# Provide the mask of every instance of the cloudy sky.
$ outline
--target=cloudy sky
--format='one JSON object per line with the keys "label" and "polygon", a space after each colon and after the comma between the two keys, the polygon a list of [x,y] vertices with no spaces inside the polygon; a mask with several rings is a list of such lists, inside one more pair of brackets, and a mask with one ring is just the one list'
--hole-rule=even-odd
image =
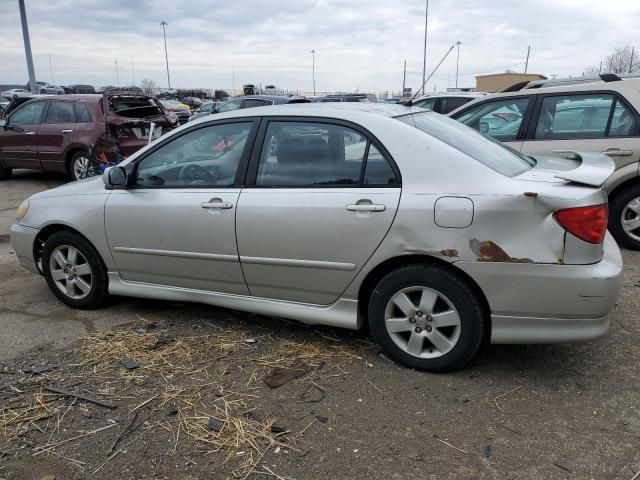
{"label": "cloudy sky", "polygon": [[[274,84],[284,89],[312,90],[312,49],[316,50],[316,87],[318,91],[355,90],[376,92],[401,89],[403,60],[407,60],[407,86],[417,87],[421,79],[425,0],[215,0],[26,0],[28,18],[37,79],[62,84],[85,83],[96,85],[116,84],[116,58],[121,85],[152,78],[160,86],[167,86],[160,21],[167,21],[167,38],[171,82],[173,87],[240,88],[243,83]],[[532,45],[529,72],[563,76],[580,75],[586,66],[596,64],[615,47],[630,44],[639,49],[640,0],[430,0],[427,57],[427,72],[431,71],[454,42],[461,41],[459,86],[474,86],[476,74],[500,72],[506,69],[523,70],[527,45]],[[25,83],[27,74],[17,0],[0,0],[1,35],[0,52],[0,83]],[[427,88],[442,90],[455,84],[456,59],[455,50],[444,62]]]}

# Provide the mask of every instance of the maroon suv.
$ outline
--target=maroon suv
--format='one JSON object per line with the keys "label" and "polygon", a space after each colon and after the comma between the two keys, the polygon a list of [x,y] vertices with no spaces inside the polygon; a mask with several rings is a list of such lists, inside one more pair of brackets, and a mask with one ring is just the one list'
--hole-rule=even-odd
{"label": "maroon suv", "polygon": [[9,178],[13,168],[25,168],[37,170],[65,172],[73,181],[82,178],[96,167],[95,161],[116,163],[146,145],[149,137],[151,123],[155,125],[153,138],[178,126],[177,117],[164,109],[157,99],[146,95],[121,92],[110,92],[103,95],[73,95],[39,96],[28,100],[12,110],[10,105],[5,119],[0,122],[0,180]]}

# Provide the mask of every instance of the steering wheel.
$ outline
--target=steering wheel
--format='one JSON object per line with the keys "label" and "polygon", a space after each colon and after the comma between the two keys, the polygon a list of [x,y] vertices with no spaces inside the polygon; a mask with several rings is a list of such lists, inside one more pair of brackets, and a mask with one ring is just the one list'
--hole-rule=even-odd
{"label": "steering wheel", "polygon": [[188,182],[192,184],[204,183],[209,185],[213,185],[217,184],[216,178],[208,171],[204,168],[197,164],[192,163],[187,165],[182,168],[179,174],[179,178],[181,181]]}

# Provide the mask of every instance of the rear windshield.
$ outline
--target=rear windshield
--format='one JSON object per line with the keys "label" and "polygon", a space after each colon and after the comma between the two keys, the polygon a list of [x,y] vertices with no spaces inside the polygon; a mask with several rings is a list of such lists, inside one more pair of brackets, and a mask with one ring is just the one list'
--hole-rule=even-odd
{"label": "rear windshield", "polygon": [[534,167],[536,162],[529,157],[523,155],[509,147],[479,132],[445,116],[431,112],[425,112],[395,117],[399,120],[417,128],[433,137],[466,154],[503,175],[511,177],[516,176]]}
{"label": "rear windshield", "polygon": [[153,98],[143,96],[123,95],[110,97],[111,108],[117,115],[129,118],[144,118],[146,117],[162,115],[163,113],[160,107]]}

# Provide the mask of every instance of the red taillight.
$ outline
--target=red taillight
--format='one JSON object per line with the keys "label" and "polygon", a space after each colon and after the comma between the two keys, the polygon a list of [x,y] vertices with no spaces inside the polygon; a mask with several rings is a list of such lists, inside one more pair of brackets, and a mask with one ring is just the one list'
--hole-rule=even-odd
{"label": "red taillight", "polygon": [[599,244],[603,242],[606,232],[608,220],[608,206],[605,204],[593,206],[570,208],[557,211],[554,215],[558,223],[567,231],[577,237],[589,243],[595,244]]}

